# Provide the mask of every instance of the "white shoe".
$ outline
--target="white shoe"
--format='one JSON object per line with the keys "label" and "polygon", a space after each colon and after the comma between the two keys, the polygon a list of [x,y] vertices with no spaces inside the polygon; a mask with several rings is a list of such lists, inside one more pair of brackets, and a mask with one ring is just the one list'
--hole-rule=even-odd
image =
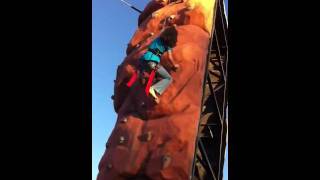
{"label": "white shoe", "polygon": [[157,96],[155,91],[153,87],[150,87],[149,92],[153,97],[158,104],[159,102],[159,98]]}
{"label": "white shoe", "polygon": [[154,98],[158,98],[153,87],[150,87],[149,92]]}

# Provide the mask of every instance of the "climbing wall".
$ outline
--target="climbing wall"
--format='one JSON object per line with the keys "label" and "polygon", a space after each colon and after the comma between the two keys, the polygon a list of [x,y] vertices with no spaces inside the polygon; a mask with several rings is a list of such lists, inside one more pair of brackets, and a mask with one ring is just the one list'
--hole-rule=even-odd
{"label": "climbing wall", "polygon": [[[202,89],[209,41],[211,30],[214,1],[210,0],[169,1],[163,0],[155,0],[148,3],[138,20],[138,28],[129,42],[126,50],[127,56],[119,66],[117,70],[117,76],[115,81],[113,98],[115,110],[118,114],[117,121],[112,133],[106,144],[106,150],[100,161],[97,180],[147,179],[158,180],[186,180],[190,178],[194,153],[201,106]],[[168,61],[167,52],[162,56],[161,63],[172,75],[173,81],[169,87],[160,97],[160,104],[155,104],[153,100],[145,94],[143,85],[139,84],[129,89],[126,84],[137,67],[139,57],[146,52],[148,46],[160,33],[166,27],[167,17],[174,15],[173,21],[178,32],[177,46],[173,48],[173,57],[180,67],[177,71],[172,71]]]}

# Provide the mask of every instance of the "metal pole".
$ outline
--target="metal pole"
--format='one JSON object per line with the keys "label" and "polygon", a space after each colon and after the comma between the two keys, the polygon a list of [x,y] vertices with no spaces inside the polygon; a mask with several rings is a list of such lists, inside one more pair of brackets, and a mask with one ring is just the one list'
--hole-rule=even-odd
{"label": "metal pole", "polygon": [[123,0],[119,0],[122,2],[136,11],[140,13],[142,13],[142,11],[138,9],[129,3]]}

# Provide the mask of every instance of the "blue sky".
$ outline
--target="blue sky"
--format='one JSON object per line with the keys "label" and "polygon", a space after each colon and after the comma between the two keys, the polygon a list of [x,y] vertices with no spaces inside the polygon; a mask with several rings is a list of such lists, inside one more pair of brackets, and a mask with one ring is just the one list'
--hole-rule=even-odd
{"label": "blue sky", "polygon": [[[105,149],[105,144],[115,124],[116,118],[116,114],[113,108],[113,103],[111,99],[116,71],[117,66],[121,63],[125,56],[125,51],[128,43],[137,27],[137,20],[139,14],[123,4],[120,0],[92,0],[92,63],[93,67],[92,72],[92,125],[93,131],[92,138],[92,180],[95,180],[98,172],[98,163]],[[126,0],[142,10],[149,1],[150,0]],[[225,180],[227,180],[227,176],[226,174]]]}

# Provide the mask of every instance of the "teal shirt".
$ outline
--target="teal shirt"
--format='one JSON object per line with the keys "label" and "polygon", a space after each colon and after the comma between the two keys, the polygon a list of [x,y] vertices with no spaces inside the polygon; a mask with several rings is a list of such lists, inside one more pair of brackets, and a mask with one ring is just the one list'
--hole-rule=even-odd
{"label": "teal shirt", "polygon": [[[156,38],[149,46],[148,48],[151,49],[156,49],[156,48],[160,50],[163,53],[170,50],[171,52],[171,48],[167,46],[166,47],[160,38]],[[154,62],[160,63],[160,57],[156,55],[149,51],[147,51],[141,58],[141,60],[152,61],[156,61]]]}

